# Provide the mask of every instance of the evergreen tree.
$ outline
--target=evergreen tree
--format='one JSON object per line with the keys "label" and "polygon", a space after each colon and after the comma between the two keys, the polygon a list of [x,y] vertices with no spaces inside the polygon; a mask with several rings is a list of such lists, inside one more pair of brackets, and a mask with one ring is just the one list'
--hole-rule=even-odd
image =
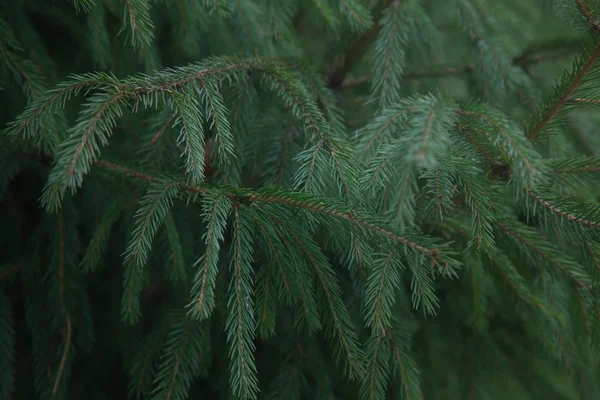
{"label": "evergreen tree", "polygon": [[600,105],[600,0],[55,0],[5,0],[0,7],[0,194],[2,214],[0,276],[0,399],[357,399],[600,399],[598,274],[600,270],[600,119],[595,106]]}

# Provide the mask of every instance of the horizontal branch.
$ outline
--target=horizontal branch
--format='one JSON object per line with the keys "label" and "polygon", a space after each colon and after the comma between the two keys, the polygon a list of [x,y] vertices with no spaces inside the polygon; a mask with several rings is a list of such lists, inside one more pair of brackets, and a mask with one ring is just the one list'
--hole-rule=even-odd
{"label": "horizontal branch", "polygon": [[533,192],[527,189],[527,194],[533,199],[540,205],[545,208],[551,213],[574,223],[579,224],[593,228],[600,228],[600,222],[589,221],[585,219],[569,213],[551,204]]}
{"label": "horizontal branch", "polygon": [[[236,202],[263,202],[273,204],[281,204],[304,209],[319,213],[328,215],[354,223],[362,227],[367,230],[381,234],[398,243],[407,246],[420,253],[432,259],[437,260],[439,256],[438,248],[430,249],[422,246],[412,241],[387,230],[366,220],[360,219],[351,213],[334,209],[321,203],[312,203],[284,197],[271,196],[247,190],[238,190],[236,189],[225,196]],[[101,160],[95,163],[99,167],[124,174],[140,180],[151,182],[159,182],[161,178],[114,163]],[[193,193],[206,193],[215,188],[215,185],[207,186],[192,186],[182,182],[178,184],[182,190]]]}
{"label": "horizontal branch", "polygon": [[[548,49],[532,52],[528,50],[512,59],[512,65],[519,66],[525,68],[532,65],[546,61],[553,60],[573,53],[573,46],[569,45],[561,44],[561,46],[555,49]],[[420,79],[440,77],[440,78],[471,73],[474,71],[475,65],[470,63],[465,65],[445,66],[441,66],[437,68],[429,70],[411,71],[403,74],[403,78],[415,80]],[[371,78],[371,74],[367,74],[354,78],[348,76],[340,86],[341,88],[348,89],[362,84],[368,82]]]}
{"label": "horizontal branch", "polygon": [[555,258],[542,249],[538,248],[534,243],[532,243],[526,238],[506,225],[498,221],[494,221],[494,224],[507,234],[515,238],[526,247],[530,249],[533,253],[537,254],[547,261],[550,264],[556,267],[572,279],[578,286],[587,288],[591,290],[592,286],[586,282],[584,282],[575,275],[564,266],[561,263],[557,262]]}

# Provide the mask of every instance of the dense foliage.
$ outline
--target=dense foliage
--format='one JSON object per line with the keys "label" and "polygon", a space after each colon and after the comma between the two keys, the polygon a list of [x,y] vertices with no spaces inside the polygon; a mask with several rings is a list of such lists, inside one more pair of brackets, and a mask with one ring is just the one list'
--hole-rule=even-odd
{"label": "dense foliage", "polygon": [[0,7],[0,195],[1,205],[0,314],[0,399],[333,399],[600,399],[598,276],[600,269],[600,120],[596,107],[600,102],[600,1],[594,0],[154,0],[5,0]]}

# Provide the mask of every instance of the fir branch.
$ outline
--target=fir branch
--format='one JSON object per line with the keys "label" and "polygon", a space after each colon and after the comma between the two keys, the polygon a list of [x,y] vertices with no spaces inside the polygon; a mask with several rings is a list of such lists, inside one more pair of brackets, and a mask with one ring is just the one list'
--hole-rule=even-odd
{"label": "fir branch", "polygon": [[184,258],[182,245],[175,221],[173,217],[173,211],[165,216],[164,221],[163,221],[170,252],[169,253],[168,260],[172,262],[172,265],[168,265],[167,272],[167,279],[174,281],[180,281],[185,282],[187,277],[185,261]]}
{"label": "fir branch", "polygon": [[383,254],[375,258],[368,279],[365,291],[364,311],[366,326],[371,328],[376,335],[383,335],[386,329],[391,326],[393,306],[396,298],[396,291],[400,288],[401,278],[400,274],[404,267],[403,262],[394,255],[391,251],[387,255]]}
{"label": "fir branch", "polygon": [[492,250],[487,255],[487,260],[496,267],[495,270],[502,278],[504,282],[508,285],[517,297],[530,307],[539,309],[549,317],[561,324],[566,317],[548,303],[545,303],[543,299],[534,294],[525,279],[518,271],[514,265],[504,253],[498,250]]}
{"label": "fir branch", "polygon": [[[581,270],[580,266],[568,258],[559,254],[546,243],[543,238],[539,238],[539,234],[535,232],[527,232],[526,226],[519,226],[519,230],[517,231],[515,224],[505,220],[501,221],[495,221],[494,224],[511,237],[515,239],[519,245],[523,246],[526,250],[539,257],[546,263],[555,267],[569,277],[579,286],[583,288],[591,289],[587,275]],[[537,241],[533,235],[538,235]],[[524,236],[526,232],[529,236]]]}
{"label": "fir branch", "polygon": [[248,197],[250,201],[261,201],[270,203],[290,205],[295,207],[307,209],[315,212],[322,213],[355,223],[367,230],[379,233],[394,241],[407,246],[422,254],[435,259],[438,255],[437,249],[429,249],[419,245],[416,243],[395,234],[377,225],[372,223],[367,220],[356,218],[353,214],[340,211],[328,207],[323,204],[299,201],[289,198],[269,195],[253,194]]}
{"label": "fir branch", "polygon": [[265,400],[277,400],[285,398],[291,400],[301,400],[308,385],[308,380],[300,363],[290,356],[286,358],[283,366],[279,368],[275,376],[269,386],[269,390],[265,395]]}
{"label": "fir branch", "polygon": [[[523,137],[518,128],[498,111],[480,104],[475,106],[475,105],[459,111],[459,114],[465,117],[470,126],[480,131],[496,146],[501,148],[504,154],[504,158],[511,161],[513,165],[512,169],[513,173],[518,173],[515,177],[519,178],[518,183],[522,185],[533,189],[543,181],[543,177],[544,166],[540,155]],[[487,132],[491,128],[493,133]]]}
{"label": "fir branch", "polygon": [[473,235],[467,246],[469,247],[476,245],[478,250],[486,250],[494,245],[493,229],[492,225],[494,218],[495,207],[485,189],[485,181],[483,181],[483,174],[481,170],[459,156],[453,157],[454,173],[458,179],[458,184],[464,188],[466,205],[471,208],[472,218],[471,222]]}
{"label": "fir branch", "polygon": [[44,78],[38,66],[31,61],[23,58],[19,53],[23,51],[22,46],[16,38],[12,30],[4,18],[0,18],[0,54],[4,60],[5,64],[14,75],[16,80],[22,88],[27,97],[34,100],[39,97],[44,88]]}
{"label": "fir branch", "polygon": [[215,135],[214,140],[217,145],[217,161],[222,164],[228,163],[230,158],[233,157],[234,151],[233,139],[229,122],[227,116],[227,110],[224,105],[222,96],[218,90],[215,82],[211,81],[200,80],[200,84],[202,88],[201,94],[202,100],[206,106],[206,114],[210,116],[211,126],[215,131]]}
{"label": "fir branch", "polygon": [[276,301],[276,294],[274,288],[274,284],[270,270],[266,263],[263,263],[257,274],[256,279],[257,293],[254,312],[257,317],[257,324],[258,336],[264,340],[269,338],[275,335],[276,315],[277,302]]}
{"label": "fir branch", "polygon": [[42,94],[34,101],[29,103],[22,112],[18,115],[14,121],[8,124],[7,134],[13,136],[21,134],[26,138],[32,138],[36,136],[37,131],[41,129],[42,122],[52,114],[57,112],[65,106],[66,101],[72,97],[80,94],[83,90],[90,91],[104,85],[111,86],[117,86],[117,80],[112,74],[101,73],[89,73],[74,76]]}
{"label": "fir branch", "polygon": [[[380,234],[389,239],[400,244],[408,247],[434,260],[438,260],[441,255],[438,248],[430,249],[404,237],[400,236],[381,226],[366,219],[361,218],[349,212],[349,210],[339,210],[329,207],[319,198],[314,198],[310,196],[311,201],[302,201],[297,199],[300,194],[290,191],[278,190],[274,193],[272,189],[263,193],[263,191],[249,192],[244,193],[244,197],[251,202],[258,201],[273,204],[282,204],[294,207],[300,208],[327,215],[354,223],[366,230]],[[113,171],[123,173],[135,178],[151,182],[161,181],[159,178],[110,162],[102,161],[96,164]],[[191,186],[180,182],[180,189],[194,193],[205,193],[210,192],[210,188],[203,186]]]}
{"label": "fir branch", "polygon": [[[355,168],[352,168],[356,161],[351,153],[352,149],[340,140],[334,139],[329,125],[304,87],[294,82],[293,77],[276,69],[270,68],[264,70],[265,76],[270,82],[271,89],[283,97],[287,105],[291,107],[296,118],[303,120],[306,125],[311,128],[312,134],[317,136],[319,141],[314,147],[314,151],[310,150],[298,156],[300,160],[304,159],[305,163],[298,169],[295,179],[295,188],[306,184],[314,174],[315,168],[320,167],[323,175],[326,164],[317,160],[321,147],[328,152],[332,159],[340,186],[347,197],[351,201],[356,201],[358,195],[354,192]],[[306,156],[312,152],[312,157]]]}
{"label": "fir branch", "polygon": [[346,361],[346,366],[345,371],[350,378],[360,378],[363,374],[362,353],[358,341],[358,337],[355,331],[347,310],[341,297],[341,291],[335,275],[329,263],[313,241],[308,236],[301,237],[299,232],[295,229],[284,225],[288,233],[292,236],[306,258],[308,262],[314,269],[324,295],[327,306],[333,319],[332,336],[337,337],[340,342],[341,349],[334,352],[337,363],[343,354]]}
{"label": "fir branch", "polygon": [[[331,74],[328,81],[328,86],[333,89],[339,88],[342,84],[347,75],[358,61],[363,57],[364,53],[378,33],[381,28],[381,24],[375,23],[370,30],[366,31],[362,35],[354,36],[350,42],[344,53],[343,61]],[[376,5],[371,13],[373,16],[373,21],[379,21],[379,20],[384,9],[390,4],[390,0],[380,0]]]}
{"label": "fir branch", "polygon": [[202,370],[207,368],[210,361],[208,350],[208,340],[206,330],[206,326],[198,321],[191,319],[184,315],[178,315],[177,319],[171,326],[162,352],[154,381],[155,387],[151,394],[153,400],[185,400],[188,396],[188,392],[193,382],[199,375]]}
{"label": "fir branch", "polygon": [[[165,326],[167,324],[162,324],[144,337],[142,342],[133,359],[129,372],[131,379],[128,389],[128,393],[130,397],[139,400],[146,398],[151,391],[151,384],[156,372],[156,364],[168,335],[169,331]],[[170,313],[166,319],[170,323],[172,322]]]}
{"label": "fir branch", "polygon": [[143,286],[143,271],[151,249],[152,242],[165,217],[170,210],[179,191],[179,186],[177,182],[166,181],[151,186],[140,203],[140,207],[135,216],[135,225],[130,242],[125,253],[124,264],[125,268],[124,277],[122,307],[122,319],[131,323],[137,321],[140,315],[139,297]]}
{"label": "fir branch", "polygon": [[154,38],[153,31],[154,25],[150,16],[150,4],[148,0],[123,0],[124,5],[123,20],[123,24],[128,21],[130,28],[131,45],[134,47],[142,47],[145,45],[150,45]]}
{"label": "fir branch", "polygon": [[416,363],[409,353],[410,349],[407,342],[408,340],[407,335],[399,328],[396,322],[395,327],[386,331],[386,335],[390,343],[392,351],[392,358],[397,369],[400,375],[402,392],[407,399],[416,400],[423,399],[419,382],[420,378]]}
{"label": "fir branch", "polygon": [[[107,114],[113,104],[117,104],[123,99],[118,95],[108,99],[104,98],[106,101],[91,117],[90,122],[83,133],[81,140],[75,149],[73,154],[69,162],[66,173],[69,178],[75,173],[75,169],[79,161],[91,138],[97,126],[105,114]],[[107,130],[113,127],[115,124],[111,124]]]}
{"label": "fir branch", "polygon": [[118,202],[104,214],[98,223],[95,232],[88,245],[84,256],[81,263],[82,270],[87,273],[95,271],[102,258],[103,253],[105,249],[107,240],[115,223],[119,218],[123,210],[122,204]]}
{"label": "fir branch", "polygon": [[527,137],[532,142],[546,127],[559,112],[567,102],[586,76],[592,69],[600,55],[600,41],[595,46],[592,51],[584,53],[582,59],[575,63],[571,74],[564,77],[562,81],[556,88],[549,98],[551,101],[547,102],[539,112],[534,121],[527,130]]}
{"label": "fir branch", "polygon": [[256,322],[254,312],[251,266],[253,249],[252,244],[252,231],[249,217],[239,212],[239,206],[236,202],[233,206],[233,221],[232,226],[234,234],[232,249],[233,254],[230,267],[233,277],[230,284],[228,305],[229,313],[226,326],[227,340],[229,344],[229,356],[231,363],[230,369],[231,373],[230,382],[234,395],[242,399],[256,399],[258,390],[257,372],[254,360],[255,346],[253,342],[256,328]]}
{"label": "fir branch", "polygon": [[596,270],[595,274],[600,274],[600,257],[599,259],[600,252],[600,248],[597,243],[589,242],[591,241],[586,241],[585,244],[585,250],[586,256],[590,257],[595,270]]}
{"label": "fir branch", "polygon": [[91,43],[93,50],[93,55],[95,63],[100,69],[107,70],[110,65],[110,48],[111,44],[108,30],[105,23],[105,18],[106,12],[104,5],[101,4],[94,7],[90,12],[87,18],[87,23],[89,32],[91,39]]}
{"label": "fir branch", "polygon": [[97,6],[95,2],[95,0],[70,0],[68,1],[72,2],[75,8],[78,12],[82,10],[87,13],[91,12]]}
{"label": "fir branch", "polygon": [[404,16],[405,10],[401,7],[399,1],[394,1],[383,13],[381,23],[382,27],[374,44],[376,54],[375,55],[374,69],[372,75],[372,87],[371,91],[375,96],[379,97],[379,106],[383,110],[399,100],[399,93],[401,76],[404,70],[405,58],[404,50],[408,43],[408,35],[407,31],[410,25],[408,19]]}
{"label": "fir branch", "polygon": [[368,10],[359,2],[355,0],[340,0],[339,5],[340,9],[347,17],[353,30],[357,32],[363,32],[368,29],[373,25],[373,21]]}
{"label": "fir branch", "polygon": [[600,22],[598,22],[592,14],[592,12],[586,5],[583,0],[573,0],[585,18],[587,23],[595,34],[600,32]]}
{"label": "fir branch", "polygon": [[268,233],[267,228],[255,215],[254,221],[259,228],[264,238],[271,257],[276,267],[283,284],[283,289],[287,295],[290,295],[290,284],[286,276],[279,252],[275,245],[273,237],[277,237],[277,233],[270,229]]}
{"label": "fir branch", "polygon": [[203,4],[208,10],[208,14],[211,15],[216,14],[221,17],[228,17],[232,12],[232,5],[230,1],[224,0],[204,0]]}
{"label": "fir branch", "polygon": [[389,379],[391,373],[390,369],[392,356],[390,343],[385,333],[372,335],[366,344],[366,353],[369,368],[368,379],[363,380],[360,391],[360,396],[361,400],[372,400],[385,398]]}
{"label": "fir branch", "polygon": [[527,193],[536,203],[540,205],[546,209],[552,214],[557,216],[562,219],[566,220],[575,224],[579,224],[591,228],[600,228],[600,221],[597,222],[589,220],[584,217],[575,215],[558,207],[553,205],[532,191],[527,191]]}
{"label": "fir branch", "polygon": [[[318,213],[328,215],[343,220],[348,221],[359,226],[368,231],[380,234],[392,241],[408,247],[415,251],[424,255],[436,262],[444,257],[440,253],[438,248],[427,248],[405,237],[398,235],[378,224],[362,218],[352,213],[348,209],[341,210],[329,207],[324,203],[322,198],[279,189],[275,191],[271,188],[266,191],[258,191],[254,192],[242,191],[244,199],[250,202],[263,202],[273,204],[281,204],[312,211]],[[138,179],[153,182],[160,181],[160,178],[125,167],[121,165],[101,160],[97,165],[113,171],[123,173]],[[210,186],[192,186],[180,182],[180,188],[191,193],[207,193],[211,191]],[[234,192],[230,194],[239,200],[239,195]],[[299,200],[301,197],[309,198],[309,201]],[[372,216],[368,216],[371,218],[377,220]]]}
{"label": "fir branch", "polygon": [[580,156],[578,157],[568,157],[548,160],[549,168],[550,172],[557,174],[566,174],[569,176],[572,174],[581,174],[596,173],[600,172],[600,156]]}
{"label": "fir branch", "polygon": [[55,157],[55,163],[51,172],[41,200],[43,205],[50,211],[55,211],[59,209],[67,187],[73,191],[82,185],[83,175],[87,173],[96,159],[101,145],[106,146],[116,124],[116,119],[122,115],[122,107],[126,102],[121,92],[116,94],[109,92],[95,94],[80,113],[76,125],[70,128],[69,136],[62,143]]}
{"label": "fir branch", "polygon": [[192,301],[187,306],[192,317],[201,320],[209,318],[215,305],[214,295],[214,291],[218,269],[218,263],[220,246],[219,242],[224,240],[224,232],[226,225],[226,219],[233,205],[232,201],[218,193],[210,194],[208,192],[203,201],[203,217],[204,221],[207,225],[207,230],[204,236],[206,248],[202,257],[198,259],[194,265],[198,270],[194,278],[194,283],[191,293]]}
{"label": "fir branch", "polygon": [[[364,152],[368,151],[376,147],[374,144],[378,142],[386,143],[394,130],[401,126],[402,118],[406,119],[410,112],[415,111],[411,108],[405,109],[391,110],[385,110],[382,114],[378,116],[359,132],[361,139],[361,144],[367,140],[369,141],[362,147]],[[384,135],[383,139],[379,139]]]}
{"label": "fir branch", "polygon": [[199,101],[189,89],[182,93],[172,92],[170,93],[172,97],[176,113],[175,125],[181,125],[181,133],[177,140],[177,145],[184,144],[184,151],[186,166],[186,173],[190,174],[192,183],[200,183],[204,180],[205,164],[205,154],[204,150],[205,140],[201,107]]}
{"label": "fir branch", "polygon": [[204,61],[189,65],[166,70],[151,77],[140,75],[131,77],[121,83],[120,87],[125,88],[129,88],[133,90],[132,96],[138,96],[153,94],[157,92],[167,92],[194,82],[209,78],[213,76],[234,77],[253,69],[260,71],[265,67],[266,61],[258,58],[220,57],[218,58],[211,58]]}
{"label": "fir branch", "polygon": [[[512,58],[511,63],[513,66],[522,68],[526,70],[531,66],[543,62],[550,61],[570,55],[575,51],[574,48],[580,45],[580,41],[571,41],[573,42],[559,43],[553,47],[544,44],[526,50],[522,53]],[[444,78],[473,73],[475,69],[475,64],[468,64],[464,65],[455,65],[439,66],[431,69],[407,71],[403,73],[403,78],[409,80],[417,80],[435,78]],[[357,77],[347,76],[339,87],[343,89],[350,89],[368,82],[371,78],[373,74],[365,74]]]}

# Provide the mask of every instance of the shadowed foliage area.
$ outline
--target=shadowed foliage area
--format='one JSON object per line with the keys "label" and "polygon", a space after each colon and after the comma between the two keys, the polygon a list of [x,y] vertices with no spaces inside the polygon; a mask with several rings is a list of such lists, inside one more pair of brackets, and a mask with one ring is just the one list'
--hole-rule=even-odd
{"label": "shadowed foliage area", "polygon": [[0,242],[0,399],[85,400],[292,399],[491,399],[590,400],[599,398],[600,149],[600,1],[592,0],[58,0],[5,0],[0,7]]}

